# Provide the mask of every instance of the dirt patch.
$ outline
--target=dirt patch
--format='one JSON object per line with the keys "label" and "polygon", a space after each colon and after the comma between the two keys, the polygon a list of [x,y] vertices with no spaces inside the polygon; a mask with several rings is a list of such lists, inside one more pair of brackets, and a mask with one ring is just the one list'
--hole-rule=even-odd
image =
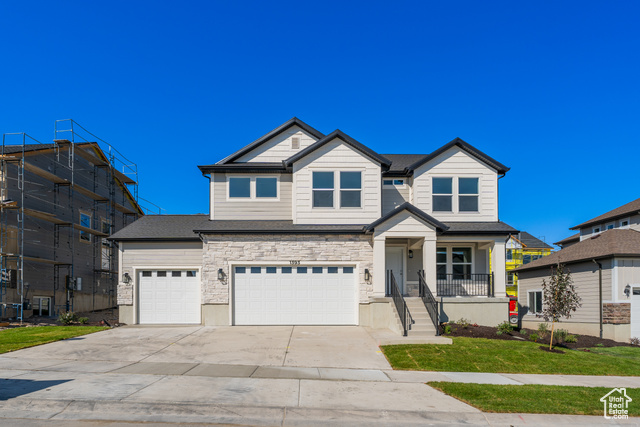
{"label": "dirt patch", "polygon": [[[523,328],[519,330],[515,330],[510,333],[505,333],[497,335],[497,328],[470,324],[468,326],[450,323],[451,331],[448,335],[444,333],[444,325],[441,325],[440,331],[443,336],[451,336],[505,340],[521,340],[523,339],[528,341],[531,334],[540,334],[535,330]],[[613,340],[586,335],[571,334],[577,338],[577,343],[566,343],[556,346],[570,349],[600,347],[634,346],[629,343],[618,342]],[[549,344],[549,335],[542,339],[538,338],[535,342],[541,344]]]}
{"label": "dirt patch", "polygon": [[547,346],[540,346],[539,349],[540,349],[547,352],[560,354],[564,354],[565,352],[556,348],[551,348],[551,349]]}

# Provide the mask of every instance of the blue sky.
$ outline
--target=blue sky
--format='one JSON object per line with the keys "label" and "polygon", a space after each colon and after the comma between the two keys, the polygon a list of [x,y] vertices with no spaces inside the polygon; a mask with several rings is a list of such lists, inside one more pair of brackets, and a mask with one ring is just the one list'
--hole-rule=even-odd
{"label": "blue sky", "polygon": [[0,132],[26,132],[44,143],[52,141],[54,120],[71,118],[110,143],[138,164],[141,196],[163,207],[169,213],[208,212],[207,182],[195,165],[215,162],[296,115],[326,134],[338,128],[380,153],[428,153],[458,136],[512,168],[500,182],[500,219],[551,243],[571,234],[567,228],[639,197],[638,189],[640,70],[640,3],[632,1],[596,2],[583,1],[495,2],[462,1],[270,2],[187,1],[177,2],[23,2],[0,3]]}

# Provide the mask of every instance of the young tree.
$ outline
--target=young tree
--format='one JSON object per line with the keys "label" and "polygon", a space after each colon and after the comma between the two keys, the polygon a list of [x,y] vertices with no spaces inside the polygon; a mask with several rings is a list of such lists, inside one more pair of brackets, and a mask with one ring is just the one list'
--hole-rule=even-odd
{"label": "young tree", "polygon": [[565,268],[563,264],[558,263],[556,266],[551,268],[551,275],[548,282],[543,279],[543,304],[542,313],[537,316],[542,317],[547,321],[551,320],[552,325],[549,350],[553,345],[554,323],[559,321],[561,317],[569,319],[572,313],[582,306],[581,298],[576,292],[569,270],[565,272]]}

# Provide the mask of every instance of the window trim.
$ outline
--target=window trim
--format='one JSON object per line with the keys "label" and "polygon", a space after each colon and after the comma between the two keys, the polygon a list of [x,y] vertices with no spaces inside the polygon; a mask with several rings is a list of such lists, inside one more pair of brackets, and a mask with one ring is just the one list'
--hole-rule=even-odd
{"label": "window trim", "polygon": [[[92,229],[93,218],[91,214],[90,214],[85,211],[81,211],[80,209],[79,214],[79,225],[87,228]],[[80,242],[89,244],[93,241],[92,237],[93,237],[91,233],[87,232],[88,231],[79,230],[79,232],[78,237]],[[83,224],[82,219],[83,215],[87,216],[89,219],[89,226],[87,227]],[[82,239],[85,234],[89,238],[87,239]]]}
{"label": "window trim", "polygon": [[[482,176],[477,174],[471,174],[467,175],[463,174],[459,175],[443,174],[429,174],[430,183],[431,203],[430,212],[436,214],[444,214],[467,215],[475,216],[481,213],[482,199]],[[459,189],[459,178],[474,178],[478,180],[478,194],[460,194]],[[452,194],[437,194],[434,192],[433,179],[435,178],[448,178],[452,179]],[[473,196],[477,197],[478,205],[478,211],[460,211],[460,196]],[[440,211],[434,210],[433,196],[451,196],[451,211]]]}
{"label": "window trim", "polygon": [[[618,223],[620,229],[621,228],[625,229],[629,228],[630,224],[630,217],[628,217],[626,218],[620,219]],[[623,222],[625,222],[627,223],[623,225]]]}
{"label": "window trim", "polygon": [[[336,172],[339,178],[338,183],[338,191],[339,193],[338,197],[339,205],[338,209],[357,210],[363,210],[363,175],[362,171],[358,170],[340,170]],[[360,189],[343,189],[341,180],[343,172],[347,172],[360,173]],[[348,192],[354,192],[358,191],[360,194],[359,207],[348,206],[342,207],[342,198],[341,196],[343,191]],[[334,186],[335,184],[335,175],[334,177]]]}
{"label": "window trim", "polygon": [[[475,176],[456,176],[457,188],[457,200],[458,204],[457,209],[458,213],[466,214],[467,213],[480,213],[480,178]],[[477,192],[473,194],[469,193],[470,194],[462,194],[460,191],[460,179],[477,179]],[[469,210],[461,211],[460,208],[460,197],[476,197],[477,203],[477,209],[474,211]]]}
{"label": "window trim", "polygon": [[[476,274],[475,267],[476,269],[476,263],[477,249],[475,245],[460,243],[450,242],[452,243],[438,243],[436,250],[437,253],[438,248],[446,248],[446,265],[445,274],[453,274],[453,248],[462,248],[471,250],[471,263],[456,263],[462,265],[471,265],[470,275]],[[436,261],[436,266],[443,264]]]}
{"label": "window trim", "polygon": [[[528,309],[527,311],[527,315],[536,316],[536,314],[541,313],[542,313],[544,303],[543,296],[543,290],[541,289],[531,289],[527,291],[527,305]],[[534,293],[538,293],[539,291],[541,295],[540,304],[541,304],[540,308],[540,312],[535,312],[532,310],[531,301],[531,294]]]}
{"label": "window trim", "polygon": [[[455,185],[455,177],[451,176],[433,176],[432,174],[431,179],[431,211],[441,213],[455,213],[455,209],[454,205],[455,195],[454,191]],[[451,179],[451,193],[435,193],[434,186],[434,179]],[[437,196],[449,196],[451,199],[451,210],[435,210],[435,206],[434,199]]]}
{"label": "window trim", "polygon": [[598,234],[602,232],[602,226],[599,225],[597,226],[592,227],[592,235]]}
{"label": "window trim", "polygon": [[[382,183],[383,181],[383,187],[392,188],[406,188],[407,184],[407,180],[404,178],[383,178]],[[402,184],[396,184],[395,181],[402,181]],[[393,183],[389,184],[385,184],[385,181],[390,181]]]}
{"label": "window trim", "polygon": [[[342,168],[338,169],[330,168],[314,168],[309,170],[311,175],[310,180],[310,209],[315,210],[322,210],[326,211],[333,210],[362,211],[364,210],[364,197],[365,187],[364,183],[365,177],[365,169],[359,168]],[[333,183],[334,185],[332,190],[328,189],[313,189],[313,172],[332,172],[334,179]],[[341,172],[359,172],[361,176],[361,185],[360,189],[341,189]],[[333,207],[315,207],[313,201],[313,191],[333,191]],[[360,191],[360,207],[341,207],[341,191]]]}
{"label": "window trim", "polygon": [[605,223],[605,231],[608,230],[616,228],[616,224],[614,220],[613,222]]}
{"label": "window trim", "polygon": [[[273,202],[280,201],[281,191],[280,187],[281,175],[273,174],[260,174],[259,176],[253,175],[244,175],[228,174],[225,176],[226,190],[226,201],[233,202],[244,202],[248,201],[257,202]],[[230,197],[230,178],[249,178],[249,183],[250,197]],[[277,197],[257,197],[257,184],[256,182],[257,178],[276,178],[276,189]]]}
{"label": "window trim", "polygon": [[[310,204],[311,202],[311,209],[324,210],[332,210],[337,209],[336,196],[336,170],[324,170],[320,169],[318,170],[310,170],[311,178],[311,183],[310,187],[311,191]],[[316,189],[313,184],[314,182],[314,174],[315,172],[323,173],[321,172],[332,173],[333,175],[333,188],[320,188]],[[314,191],[322,191],[327,192],[332,191],[332,206],[314,206]]]}

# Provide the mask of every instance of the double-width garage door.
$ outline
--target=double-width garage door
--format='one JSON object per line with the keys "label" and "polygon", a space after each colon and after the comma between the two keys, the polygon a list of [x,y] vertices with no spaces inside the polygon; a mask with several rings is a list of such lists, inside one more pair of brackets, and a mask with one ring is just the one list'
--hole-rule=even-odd
{"label": "double-width garage door", "polygon": [[234,325],[357,325],[357,272],[354,266],[265,266],[236,266],[233,271],[234,287]]}
{"label": "double-width garage door", "polygon": [[201,324],[200,286],[197,271],[187,270],[144,270],[139,273],[139,316],[138,323],[143,324]]}

